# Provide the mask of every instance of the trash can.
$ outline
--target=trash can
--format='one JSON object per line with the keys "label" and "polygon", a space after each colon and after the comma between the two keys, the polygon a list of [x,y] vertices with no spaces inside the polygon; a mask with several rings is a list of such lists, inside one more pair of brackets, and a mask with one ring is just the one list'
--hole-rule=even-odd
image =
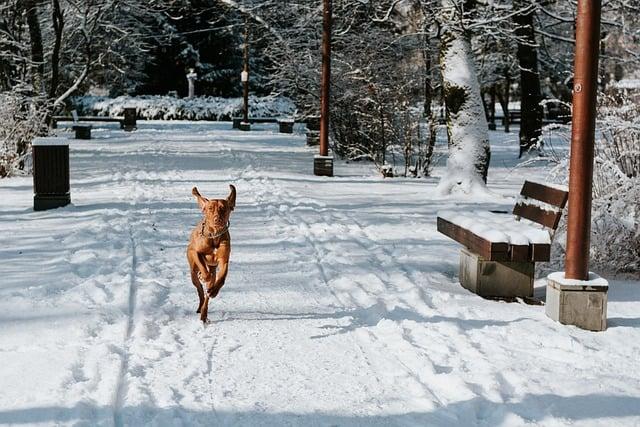
{"label": "trash can", "polygon": [[32,146],[33,172],[34,192],[34,210],[38,211],[56,208],[64,206],[70,203],[69,150],[69,140],[65,138],[49,137],[41,137],[33,139]]}
{"label": "trash can", "polygon": [[295,121],[291,119],[280,119],[282,120],[278,120],[279,130],[280,133],[286,133],[290,134],[294,132],[293,131]]}
{"label": "trash can", "polygon": [[305,121],[307,129],[311,131],[320,131],[320,116],[308,116]]}
{"label": "trash can", "polygon": [[91,133],[92,125],[88,124],[75,124],[71,127],[75,132],[75,139],[91,140]]}
{"label": "trash can", "polygon": [[132,107],[124,108],[124,112],[123,129],[126,131],[132,131],[137,129],[137,113],[136,108]]}

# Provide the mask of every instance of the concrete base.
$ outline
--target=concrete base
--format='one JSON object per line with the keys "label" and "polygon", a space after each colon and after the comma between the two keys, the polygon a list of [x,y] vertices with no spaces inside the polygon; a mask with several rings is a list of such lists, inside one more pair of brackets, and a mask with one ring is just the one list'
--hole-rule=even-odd
{"label": "concrete base", "polygon": [[604,331],[607,327],[607,300],[608,282],[591,272],[588,281],[569,280],[564,278],[564,272],[550,274],[547,279],[546,300],[546,313],[548,317],[562,324],[578,326],[583,329],[594,331]]}
{"label": "concrete base", "polygon": [[319,176],[326,176],[333,177],[333,156],[325,156],[316,155],[314,158],[314,175]]}
{"label": "concrete base", "polygon": [[507,262],[489,261],[463,248],[460,257],[460,269],[459,278],[463,287],[483,297],[532,297],[535,267],[535,262]]}
{"label": "concrete base", "polygon": [[68,205],[71,201],[69,192],[68,194],[56,195],[34,195],[34,210],[39,211],[58,208]]}
{"label": "concrete base", "polygon": [[239,130],[244,131],[250,131],[251,129],[251,125],[250,123],[242,122],[239,125]]}
{"label": "concrete base", "polygon": [[91,132],[92,126],[90,125],[73,125],[72,128],[75,132],[75,139],[90,140],[91,138]]}
{"label": "concrete base", "polygon": [[307,138],[307,146],[318,146],[320,143],[320,136],[319,131],[306,130],[308,131],[306,132]]}

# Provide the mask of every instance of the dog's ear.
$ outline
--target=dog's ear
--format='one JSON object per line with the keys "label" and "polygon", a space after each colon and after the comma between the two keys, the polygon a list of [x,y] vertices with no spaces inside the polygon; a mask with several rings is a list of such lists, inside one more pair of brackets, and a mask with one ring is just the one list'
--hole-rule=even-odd
{"label": "dog's ear", "polygon": [[236,190],[235,186],[231,185],[229,185],[231,191],[230,194],[227,199],[228,206],[231,211],[233,211],[235,207],[236,201]]}
{"label": "dog's ear", "polygon": [[196,198],[199,206],[201,210],[204,210],[205,206],[208,201],[209,200],[205,198],[201,196],[201,195],[196,187],[193,187],[192,192],[192,193]]}

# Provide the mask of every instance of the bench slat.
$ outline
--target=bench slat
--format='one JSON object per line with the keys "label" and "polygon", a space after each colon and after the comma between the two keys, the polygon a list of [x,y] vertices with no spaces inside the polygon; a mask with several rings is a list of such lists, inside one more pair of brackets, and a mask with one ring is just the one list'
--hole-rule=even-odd
{"label": "bench slat", "polygon": [[546,262],[550,261],[550,257],[551,245],[549,244],[531,244],[531,260],[535,262]]}
{"label": "bench slat", "polygon": [[509,257],[511,261],[531,261],[530,250],[530,245],[509,245]]}
{"label": "bench slat", "polygon": [[554,230],[558,227],[562,212],[556,212],[548,211],[534,205],[529,205],[524,202],[519,202],[514,207],[513,214],[517,216],[526,218],[532,221]]}
{"label": "bench slat", "polygon": [[438,231],[445,235],[462,244],[485,259],[492,261],[507,261],[510,259],[509,252],[509,244],[505,242],[491,242],[478,236],[471,232],[438,216],[437,221],[437,227]]}
{"label": "bench slat", "polygon": [[535,199],[550,204],[559,208],[559,209],[563,209],[566,204],[568,197],[568,192],[555,188],[543,185],[535,182],[525,181],[520,194],[525,197]]}
{"label": "bench slat", "polygon": [[[105,122],[119,122],[124,119],[121,117],[88,116],[80,116],[77,121],[82,121]],[[53,116],[53,120],[60,122],[70,122],[74,121],[73,117],[63,116]]]}

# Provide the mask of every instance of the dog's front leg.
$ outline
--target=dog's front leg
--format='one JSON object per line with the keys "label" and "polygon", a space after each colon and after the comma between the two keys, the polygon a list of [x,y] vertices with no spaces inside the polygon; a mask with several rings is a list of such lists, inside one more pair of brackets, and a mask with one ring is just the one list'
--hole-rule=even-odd
{"label": "dog's front leg", "polygon": [[219,264],[219,269],[215,277],[215,281],[212,286],[208,288],[208,294],[211,298],[215,298],[219,292],[222,287],[224,286],[228,270],[228,262],[224,262]]}
{"label": "dog's front leg", "polygon": [[209,279],[203,284],[206,286],[207,291],[204,295],[204,300],[201,306],[200,317],[202,322],[207,322],[208,314],[208,307],[210,296],[209,290],[214,288],[215,284],[216,270],[216,266],[208,266]]}

